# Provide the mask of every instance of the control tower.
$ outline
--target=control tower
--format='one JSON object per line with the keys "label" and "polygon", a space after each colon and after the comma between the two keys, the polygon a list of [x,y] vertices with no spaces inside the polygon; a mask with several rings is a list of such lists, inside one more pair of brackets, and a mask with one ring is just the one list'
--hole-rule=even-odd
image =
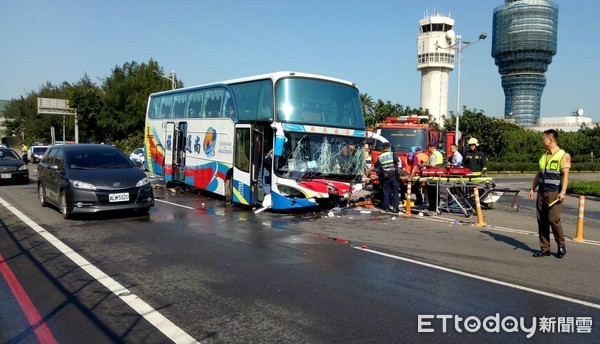
{"label": "control tower", "polygon": [[506,119],[513,119],[516,124],[523,125],[536,125],[540,116],[541,96],[546,83],[545,73],[557,50],[558,5],[546,0],[505,0],[505,4],[496,8],[493,15],[493,32],[492,53],[500,75],[505,95],[505,107],[504,114]]}
{"label": "control tower", "polygon": [[418,55],[417,70],[421,72],[421,89],[420,106],[423,110],[427,109],[437,123],[443,124],[443,118],[448,118],[448,94],[449,72],[454,69],[454,59],[455,49],[447,48],[455,45],[455,35],[452,29],[454,25],[454,19],[437,13],[434,15],[427,15],[419,21],[419,33],[417,39],[417,51]]}

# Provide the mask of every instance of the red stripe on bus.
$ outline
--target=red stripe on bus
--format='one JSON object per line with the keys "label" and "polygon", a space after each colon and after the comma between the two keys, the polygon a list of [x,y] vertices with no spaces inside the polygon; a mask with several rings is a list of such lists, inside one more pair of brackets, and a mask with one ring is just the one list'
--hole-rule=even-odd
{"label": "red stripe on bus", "polygon": [[43,344],[47,344],[58,343],[45,323],[38,311],[33,304],[23,288],[0,253],[0,272],[3,276],[22,310],[39,341]]}

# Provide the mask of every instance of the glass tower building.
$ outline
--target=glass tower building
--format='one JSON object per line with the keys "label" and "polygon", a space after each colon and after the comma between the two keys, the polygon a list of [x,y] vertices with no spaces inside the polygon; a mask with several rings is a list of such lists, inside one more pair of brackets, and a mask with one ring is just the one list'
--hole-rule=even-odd
{"label": "glass tower building", "polygon": [[521,125],[527,125],[536,124],[540,116],[540,106],[542,93],[546,83],[545,73],[557,50],[558,5],[550,1],[544,0],[505,0],[505,4],[496,8],[493,15],[493,31],[492,54],[500,74],[505,95],[505,118],[514,119],[515,123]]}

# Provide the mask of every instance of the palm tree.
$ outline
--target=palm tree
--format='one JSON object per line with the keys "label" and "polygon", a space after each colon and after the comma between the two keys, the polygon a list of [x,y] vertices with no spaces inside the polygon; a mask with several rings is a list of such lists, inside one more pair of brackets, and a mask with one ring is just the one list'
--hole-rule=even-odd
{"label": "palm tree", "polygon": [[375,104],[372,97],[370,96],[366,93],[360,93],[360,97],[362,110],[364,116],[373,116],[374,114],[374,108]]}

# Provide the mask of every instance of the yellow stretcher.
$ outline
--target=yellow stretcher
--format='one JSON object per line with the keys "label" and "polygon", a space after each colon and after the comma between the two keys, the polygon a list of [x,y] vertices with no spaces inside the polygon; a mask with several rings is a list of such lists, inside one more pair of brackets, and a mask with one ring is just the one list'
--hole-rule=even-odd
{"label": "yellow stretcher", "polygon": [[479,195],[479,201],[489,209],[492,209],[494,204],[505,194],[513,194],[511,208],[518,210],[519,205],[515,205],[519,190],[506,187],[497,187],[491,177],[477,176],[443,176],[421,177],[420,179],[426,182],[428,188],[435,188],[436,200],[427,200],[436,202],[436,211],[439,215],[442,211],[463,213],[467,217],[476,214],[475,199],[473,189],[478,187]]}

